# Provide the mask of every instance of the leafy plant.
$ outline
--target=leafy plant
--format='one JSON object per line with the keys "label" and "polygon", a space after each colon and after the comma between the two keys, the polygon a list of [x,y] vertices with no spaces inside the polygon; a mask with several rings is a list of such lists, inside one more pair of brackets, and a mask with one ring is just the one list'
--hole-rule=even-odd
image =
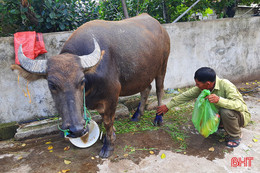
{"label": "leafy plant", "polygon": [[84,23],[91,20],[98,18],[98,9],[96,1],[92,0],[34,0],[22,1],[23,3],[19,1],[15,0],[2,0],[0,3],[0,9],[2,12],[0,15],[1,24],[0,27],[1,28],[0,36],[7,36],[14,33],[19,31],[23,31],[34,30],[38,32],[53,32],[62,31],[73,30],[77,28]]}
{"label": "leafy plant", "polygon": [[[99,0],[99,4],[94,0],[23,0],[19,1],[15,0],[0,0],[0,36],[8,36],[14,34],[15,32],[22,31],[34,30],[37,32],[52,32],[74,30],[84,23],[94,19],[101,19],[114,21],[115,20],[119,20],[124,19],[122,3],[120,0],[115,1],[113,0]],[[142,13],[147,13],[158,20],[161,23],[171,23],[187,9],[194,4],[195,0],[173,0],[169,1],[163,0],[125,0],[129,16],[132,17]],[[212,13],[213,9],[219,18],[233,16],[238,4],[242,4],[249,5],[253,3],[259,4],[260,0],[218,0],[214,1],[210,0],[202,0],[178,21],[181,21],[199,20],[197,18],[193,18],[192,14],[200,13],[204,16]]]}
{"label": "leafy plant", "polygon": [[99,18],[104,20],[108,20],[112,21],[119,20],[123,19],[123,12],[122,5],[121,1],[117,0],[117,1],[106,0],[108,1],[101,1],[99,5]]}
{"label": "leafy plant", "polygon": [[[21,28],[22,23],[22,19],[20,6],[20,2],[16,0],[2,0],[4,1],[0,1],[0,12],[1,10],[0,17],[0,36],[5,36],[9,34],[7,33],[13,33],[17,31]],[[5,34],[2,34],[3,33]]]}

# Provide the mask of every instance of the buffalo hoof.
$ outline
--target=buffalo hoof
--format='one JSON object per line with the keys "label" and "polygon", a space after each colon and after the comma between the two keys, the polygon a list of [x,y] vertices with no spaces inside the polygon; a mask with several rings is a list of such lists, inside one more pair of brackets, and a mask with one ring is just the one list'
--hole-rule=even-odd
{"label": "buffalo hoof", "polygon": [[110,157],[113,153],[113,149],[114,151],[113,147],[103,145],[103,146],[99,154],[100,157],[102,158],[106,158]]}
{"label": "buffalo hoof", "polygon": [[162,126],[163,120],[162,115],[156,115],[155,119],[153,121],[154,126]]}
{"label": "buffalo hoof", "polygon": [[114,147],[112,146],[111,146],[110,142],[107,141],[106,136],[104,139],[104,144],[99,154],[100,157],[103,158],[107,158],[113,154]]}
{"label": "buffalo hoof", "polygon": [[138,122],[139,120],[139,118],[137,117],[133,117],[132,116],[131,121]]}
{"label": "buffalo hoof", "polygon": [[138,122],[139,120],[139,116],[140,118],[139,110],[138,112],[136,111],[133,116],[132,115],[131,121]]}
{"label": "buffalo hoof", "polygon": [[132,121],[136,122],[139,121],[140,113],[140,111],[139,111],[141,103],[140,102],[136,111],[132,117],[131,120]]}

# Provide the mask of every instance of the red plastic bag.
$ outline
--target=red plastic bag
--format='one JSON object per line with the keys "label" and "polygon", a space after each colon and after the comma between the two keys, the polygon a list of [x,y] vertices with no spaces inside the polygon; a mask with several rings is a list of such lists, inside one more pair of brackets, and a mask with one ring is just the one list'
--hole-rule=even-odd
{"label": "red plastic bag", "polygon": [[31,59],[35,59],[39,54],[47,53],[47,50],[45,49],[45,45],[43,40],[42,33],[37,33],[34,31],[27,31],[25,32],[18,32],[14,34],[14,39],[15,57],[15,63],[19,65],[20,65],[18,58],[18,51],[20,44],[22,44],[23,52],[25,56]]}
{"label": "red plastic bag", "polygon": [[43,39],[42,33],[36,33],[36,37],[34,51],[34,53],[35,59],[38,55],[42,54],[47,53],[47,49],[46,51],[45,46]]}

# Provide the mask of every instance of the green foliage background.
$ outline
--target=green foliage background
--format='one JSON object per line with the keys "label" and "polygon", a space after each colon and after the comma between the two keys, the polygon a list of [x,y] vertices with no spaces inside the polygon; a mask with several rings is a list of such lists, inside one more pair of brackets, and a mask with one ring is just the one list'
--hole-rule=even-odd
{"label": "green foliage background", "polygon": [[[67,31],[76,29],[85,22],[96,19],[111,20],[120,20],[124,18],[122,4],[121,0],[99,0],[99,2],[92,0],[0,0],[0,36],[8,36],[12,35],[16,32],[23,31],[33,31],[46,33],[48,32]],[[132,17],[142,13],[147,13],[154,17],[161,23],[171,23],[180,15],[193,4],[197,0],[125,0],[129,16]],[[260,3],[260,0],[218,0],[214,1],[210,0],[202,0],[183,17],[179,21],[198,20],[194,18],[191,18],[191,14],[200,12],[204,15],[211,13],[213,8],[219,17],[225,17],[224,9],[237,3],[247,4],[248,5],[252,3]]]}

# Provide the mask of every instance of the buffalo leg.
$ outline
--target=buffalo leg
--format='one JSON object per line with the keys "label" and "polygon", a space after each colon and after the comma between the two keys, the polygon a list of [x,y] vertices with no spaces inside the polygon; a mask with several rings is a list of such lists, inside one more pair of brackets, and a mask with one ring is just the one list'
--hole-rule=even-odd
{"label": "buffalo leg", "polygon": [[136,111],[132,117],[131,120],[134,121],[139,121],[140,116],[142,116],[144,112],[144,110],[146,103],[147,100],[151,89],[152,87],[151,85],[144,90],[145,91],[140,92],[141,96],[141,100]]}
{"label": "buffalo leg", "polygon": [[[103,116],[102,115],[103,119],[104,126],[106,130],[106,136],[104,138],[104,143],[102,148],[99,154],[100,157],[103,158],[107,158],[112,155],[114,148],[114,143],[116,139],[116,137],[115,132],[113,127],[115,116],[116,105],[106,105],[105,107],[109,110],[105,110],[105,112]],[[108,109],[112,107],[115,107],[111,109]],[[116,101],[115,103],[117,103]]]}
{"label": "buffalo leg", "polygon": [[[158,103],[158,105],[159,107],[162,103],[162,98],[164,94],[164,89],[163,91],[164,85],[164,79],[165,75],[161,75],[157,77],[156,80],[156,91]],[[153,123],[156,127],[157,125],[160,126],[162,125],[163,118],[161,117],[164,115],[160,115],[156,114],[156,116],[153,122]]]}
{"label": "buffalo leg", "polygon": [[161,106],[162,104],[162,98],[164,94],[164,89],[163,91],[164,87],[164,83],[163,85],[164,81],[164,75],[160,76],[158,76],[155,81],[156,81],[156,91],[158,103],[158,106]]}

